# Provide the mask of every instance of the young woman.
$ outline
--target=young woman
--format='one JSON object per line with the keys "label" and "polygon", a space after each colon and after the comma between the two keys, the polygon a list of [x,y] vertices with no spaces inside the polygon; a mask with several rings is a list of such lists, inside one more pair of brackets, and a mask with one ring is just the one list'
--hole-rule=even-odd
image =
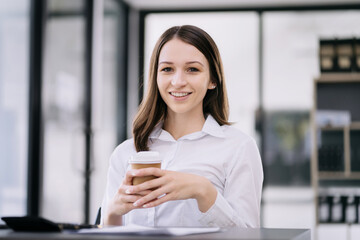
{"label": "young woman", "polygon": [[[156,44],[151,57],[148,90],[133,124],[133,138],[124,142],[117,147],[111,156],[106,191],[102,206],[102,223],[106,225],[126,225],[131,223],[149,226],[211,226],[228,227],[232,226],[251,227],[260,227],[260,205],[263,177],[262,165],[257,146],[254,140],[240,131],[230,126],[228,119],[228,102],[224,79],[222,63],[218,49],[211,37],[203,30],[194,26],[186,25],[171,28],[164,32]],[[137,152],[150,150],[159,152],[162,157],[162,169],[148,168],[137,170],[131,170],[127,161]],[[158,178],[135,186],[131,186],[132,178],[152,175]]]}

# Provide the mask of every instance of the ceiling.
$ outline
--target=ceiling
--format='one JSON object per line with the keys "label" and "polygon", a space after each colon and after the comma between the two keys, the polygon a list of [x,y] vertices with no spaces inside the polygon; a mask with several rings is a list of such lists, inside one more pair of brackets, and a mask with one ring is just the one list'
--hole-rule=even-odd
{"label": "ceiling", "polygon": [[194,9],[194,8],[198,9],[203,8],[210,9],[223,8],[248,8],[283,7],[290,7],[313,6],[330,6],[353,4],[360,4],[360,0],[124,0],[129,6],[135,9],[142,10],[161,10]]}

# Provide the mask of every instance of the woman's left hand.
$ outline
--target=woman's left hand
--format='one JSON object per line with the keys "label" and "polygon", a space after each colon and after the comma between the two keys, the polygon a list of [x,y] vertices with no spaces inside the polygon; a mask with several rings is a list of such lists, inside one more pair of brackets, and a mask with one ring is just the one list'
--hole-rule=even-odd
{"label": "woman's left hand", "polygon": [[147,190],[155,189],[145,196],[136,201],[133,205],[137,207],[141,206],[145,208],[155,207],[165,202],[174,200],[197,199],[198,207],[201,212],[206,212],[215,202],[217,194],[217,190],[207,178],[193,174],[164,170],[157,168],[142,168],[144,169],[131,170],[134,177],[150,176],[152,175],[158,177],[158,178],[143,183],[138,185],[129,187],[126,191],[127,194],[135,194]]}

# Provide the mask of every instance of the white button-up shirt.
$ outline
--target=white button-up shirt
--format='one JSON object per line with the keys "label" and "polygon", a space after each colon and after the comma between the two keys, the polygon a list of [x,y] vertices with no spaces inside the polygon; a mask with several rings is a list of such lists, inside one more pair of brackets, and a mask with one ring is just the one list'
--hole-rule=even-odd
{"label": "white button-up shirt", "polygon": [[[203,176],[210,180],[218,191],[216,200],[212,207],[205,213],[200,212],[195,199],[171,201],[152,208],[136,209],[131,211],[123,216],[123,224],[127,225],[131,223],[148,226],[210,226],[227,227],[231,226],[250,227],[260,227],[260,206],[263,178],[262,165],[258,149],[254,140],[234,127],[226,125],[220,126],[213,117],[209,114],[201,131],[189,134],[176,140],[166,131],[162,129],[162,124],[157,125],[149,137],[149,147],[151,151],[158,151],[162,159],[162,169],[195,174]],[[102,218],[106,215],[108,204],[122,183],[126,171],[130,169],[128,161],[132,155],[136,153],[133,139],[129,139],[118,146],[111,155],[106,190],[102,205]]]}

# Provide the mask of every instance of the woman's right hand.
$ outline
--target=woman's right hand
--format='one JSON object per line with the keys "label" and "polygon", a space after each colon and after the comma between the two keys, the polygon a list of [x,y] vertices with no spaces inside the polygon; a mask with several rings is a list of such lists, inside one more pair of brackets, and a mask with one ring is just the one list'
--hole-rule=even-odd
{"label": "woman's right hand", "polygon": [[134,209],[142,207],[136,207],[132,204],[152,191],[149,190],[143,191],[136,194],[130,194],[126,193],[127,189],[132,185],[132,181],[133,177],[132,170],[128,170],[121,186],[119,188],[114,197],[109,203],[108,208],[107,215],[104,220],[104,225],[122,225],[122,216],[127,213]]}

